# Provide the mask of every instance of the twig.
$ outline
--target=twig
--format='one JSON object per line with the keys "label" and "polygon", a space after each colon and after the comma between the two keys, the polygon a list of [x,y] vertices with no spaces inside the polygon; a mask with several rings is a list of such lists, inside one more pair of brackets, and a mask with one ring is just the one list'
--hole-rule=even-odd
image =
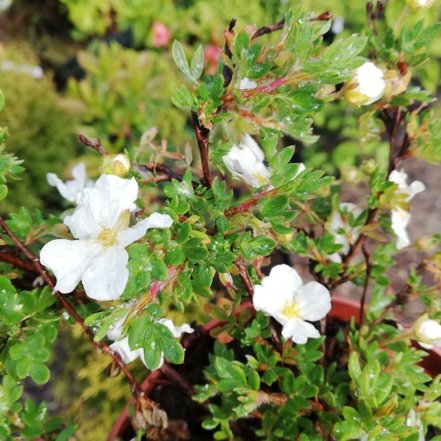
{"label": "twig", "polygon": [[253,196],[237,206],[228,209],[223,213],[227,217],[231,217],[238,214],[249,211],[259,202],[262,197],[269,195],[275,195],[279,189],[266,189]]}
{"label": "twig", "polygon": [[83,134],[78,134],[77,137],[78,141],[84,145],[90,147],[102,155],[106,155],[106,151],[103,147],[99,138],[89,138]]}
{"label": "twig", "polygon": [[67,299],[60,293],[56,290],[54,282],[41,265],[38,259],[15,235],[9,228],[3,218],[0,216],[0,226],[16,245],[19,250],[31,261],[34,268],[34,272],[38,273],[52,290],[58,301],[73,319],[78,323],[85,333],[90,339],[93,346],[112,357],[114,362],[125,375],[129,382],[132,392],[134,396],[148,405],[152,409],[159,409],[158,405],[154,402],[146,398],[140,388],[134,376],[121,359],[118,354],[113,351],[107,344],[102,341],[95,341],[95,336],[93,332],[85,323],[81,317]]}
{"label": "twig", "polygon": [[176,180],[182,181],[183,175],[175,172],[168,167],[164,164],[158,163],[149,163],[147,164],[133,164],[134,168],[140,171],[147,171],[155,174],[156,175],[153,179],[154,182],[169,181],[173,179],[178,179]]}
{"label": "twig", "polygon": [[253,284],[251,280],[248,272],[244,264],[243,260],[239,255],[234,262],[239,271],[239,275],[241,278],[249,295],[252,297],[254,291]]}
{"label": "twig", "polygon": [[203,172],[204,178],[204,183],[207,188],[211,188],[212,182],[212,178],[211,171],[209,165],[209,159],[208,142],[210,134],[210,130],[202,125],[199,120],[198,115],[193,111],[191,114],[195,133],[197,141],[200,154]]}
{"label": "twig", "polygon": [[360,327],[363,325],[365,316],[365,306],[368,287],[369,283],[370,275],[372,270],[372,266],[370,260],[370,256],[368,252],[364,246],[363,245],[362,250],[365,261],[366,266],[365,273],[365,278],[364,282],[363,291],[360,304],[360,311],[359,315]]}
{"label": "twig", "polygon": [[34,265],[24,261],[18,257],[14,256],[3,250],[0,250],[0,261],[2,261],[10,264],[17,268],[20,268],[25,270],[29,272],[38,273],[34,266]]}
{"label": "twig", "polygon": [[257,38],[263,35],[267,34],[283,29],[285,23],[285,19],[283,17],[281,20],[276,23],[266,26],[264,26],[258,29],[252,34],[251,39],[252,40]]}

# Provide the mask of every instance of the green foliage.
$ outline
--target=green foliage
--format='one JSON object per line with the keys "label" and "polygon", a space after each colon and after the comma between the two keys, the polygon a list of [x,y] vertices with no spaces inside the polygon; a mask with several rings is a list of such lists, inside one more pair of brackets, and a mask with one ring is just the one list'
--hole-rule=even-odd
{"label": "green foliage", "polygon": [[[27,197],[28,206],[10,212],[0,233],[0,366],[0,438],[67,440],[74,435],[84,440],[100,437],[109,427],[119,405],[127,402],[131,391],[123,389],[124,377],[113,379],[121,370],[132,383],[165,363],[183,365],[183,380],[166,365],[164,372],[182,384],[196,379],[194,400],[209,411],[201,425],[218,440],[247,439],[318,441],[323,439],[348,440],[418,441],[421,436],[441,427],[441,376],[433,378],[422,369],[427,339],[437,346],[438,339],[419,335],[418,322],[407,328],[399,322],[410,300],[418,301],[425,318],[440,322],[441,235],[418,239],[419,263],[409,265],[398,258],[396,216],[409,213],[413,187],[390,182],[387,176],[407,159],[417,157],[436,164],[441,158],[439,112],[430,91],[430,79],[424,77],[425,66],[431,63],[440,26],[428,19],[408,17],[401,0],[371,4],[368,24],[360,5],[336,3],[334,13],[347,16],[344,30],[337,35],[326,2],[317,1],[309,13],[297,2],[234,1],[235,22],[230,22],[231,2],[119,1],[63,1],[76,27],[73,32],[78,39],[131,28],[135,48],[94,42],[78,56],[86,78],[69,82],[68,95],[80,102],[82,126],[89,137],[99,137],[108,152],[124,151],[132,164],[126,177],[139,185],[137,210],[129,208],[110,226],[103,220],[107,207],[100,207],[93,233],[86,232],[87,218],[76,232],[69,215],[91,197],[88,189],[80,194],[73,210],[49,218],[33,208],[33,192]],[[11,134],[7,146],[15,144],[28,169],[23,181],[44,202],[43,182],[46,171],[56,171],[65,151],[52,149],[69,147],[69,131],[59,129],[76,125],[53,105],[57,100],[49,80],[24,77],[18,92],[17,77],[6,71],[0,82],[0,116],[19,109],[3,120]],[[118,252],[126,288],[118,299],[107,302],[89,301],[87,282],[71,296],[52,292],[48,285],[68,277],[55,267],[54,276],[40,268],[33,256],[49,238],[63,239],[54,245],[72,247],[70,284],[80,284],[82,267],[99,256]],[[62,316],[63,350],[74,355],[64,364],[66,378],[55,394],[65,398],[75,396],[64,420],[48,416],[48,403],[28,399],[25,380],[41,385],[51,379],[51,362]],[[346,324],[333,315],[318,317],[319,300],[307,309],[307,298],[296,304],[294,296],[307,292],[320,299],[319,291],[334,291],[343,284],[363,294],[363,309]],[[382,97],[356,108],[344,100],[347,91],[357,88],[355,70],[369,60],[382,69],[386,86]],[[15,205],[25,199],[14,188],[14,181],[23,168],[13,154],[6,151],[7,129],[0,129],[0,197]],[[133,423],[139,436],[161,434],[161,411],[144,398],[134,405]],[[184,349],[203,333],[198,328],[187,342],[179,340],[179,329],[171,330],[163,319],[209,324],[211,343],[189,358]],[[285,285],[263,279],[276,262],[295,263],[306,282],[293,282],[292,299],[281,298]],[[152,228],[124,248],[128,228],[155,211],[169,215],[173,222],[169,228]],[[357,212],[342,204],[353,196],[347,184],[355,184],[364,194]],[[158,24],[166,27],[170,41],[158,46],[154,39]],[[215,69],[206,42],[224,47]],[[94,346],[102,349],[102,354],[93,353],[80,338],[85,329]],[[75,246],[90,248],[90,255],[79,263]],[[265,309],[257,299],[263,292],[275,301]],[[137,356],[133,378],[122,365]],[[38,127],[23,109],[38,113]],[[208,365],[194,366],[203,356],[208,351]],[[26,147],[22,148],[14,136],[26,138]],[[246,27],[250,16],[255,24],[270,27]],[[28,165],[30,145],[36,161]],[[193,373],[193,368],[203,368],[203,376]],[[110,198],[109,213],[118,204]],[[39,148],[40,133],[47,149]],[[62,422],[76,419],[79,427]],[[72,314],[61,315],[62,305]]]}
{"label": "green foliage", "polygon": [[[0,87],[4,92],[7,104],[0,114],[0,127],[8,127],[0,130],[0,185],[4,185],[4,179],[9,179],[9,194],[6,201],[2,201],[1,212],[5,213],[19,208],[25,198],[27,207],[44,207],[55,201],[53,189],[48,186],[45,175],[50,171],[60,173],[76,153],[75,132],[75,111],[62,105],[50,78],[35,79],[26,72],[4,71],[0,79]],[[26,61],[33,62],[35,57],[25,52],[20,55],[20,48],[4,52],[0,58],[3,62],[8,55],[18,63]],[[16,179],[19,172],[23,170],[21,166],[27,170]],[[5,196],[4,190],[0,190],[0,195]],[[20,161],[16,160],[15,155],[19,157]]]}

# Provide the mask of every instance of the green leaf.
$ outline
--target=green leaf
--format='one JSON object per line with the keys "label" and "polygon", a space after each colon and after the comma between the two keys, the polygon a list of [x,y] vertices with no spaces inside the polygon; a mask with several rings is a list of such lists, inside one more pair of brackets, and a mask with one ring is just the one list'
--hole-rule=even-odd
{"label": "green leaf", "polygon": [[33,363],[29,365],[29,374],[35,382],[35,383],[40,384],[44,384],[48,382],[50,377],[50,370],[44,364],[40,363]]}
{"label": "green leaf", "polygon": [[185,53],[180,43],[175,39],[172,46],[172,56],[175,63],[178,68],[187,80],[194,84],[198,84],[196,80],[192,75]]}
{"label": "green leaf", "polygon": [[175,106],[183,110],[187,110],[192,109],[194,104],[194,100],[192,95],[190,91],[184,86],[183,86],[176,89],[175,90],[171,98],[172,101]]}
{"label": "green leaf", "polygon": [[262,209],[262,215],[267,218],[269,217],[273,217],[281,215],[287,210],[289,202],[287,195],[280,195],[275,197],[268,199],[264,202]]}
{"label": "green leaf", "polygon": [[196,80],[199,79],[203,71],[204,65],[204,51],[202,45],[199,45],[199,46],[195,52],[191,61],[191,73],[192,77]]}

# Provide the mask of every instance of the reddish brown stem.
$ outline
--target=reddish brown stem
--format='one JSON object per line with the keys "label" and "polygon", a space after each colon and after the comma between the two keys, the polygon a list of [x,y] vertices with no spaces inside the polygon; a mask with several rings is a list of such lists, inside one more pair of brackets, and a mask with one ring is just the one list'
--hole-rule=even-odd
{"label": "reddish brown stem", "polygon": [[224,213],[226,217],[231,217],[237,214],[250,211],[259,202],[262,197],[269,195],[276,195],[277,189],[270,190],[266,189],[253,196],[245,201],[239,205],[226,210]]}
{"label": "reddish brown stem", "polygon": [[360,323],[360,327],[363,325],[365,316],[365,305],[366,301],[367,293],[372,266],[370,260],[370,256],[364,246],[362,250],[365,261],[366,268],[365,271],[365,277],[364,282],[363,291],[360,304],[360,313],[359,317]]}
{"label": "reddish brown stem", "polygon": [[198,115],[194,112],[191,113],[192,117],[193,125],[197,141],[200,154],[203,172],[204,178],[204,183],[207,188],[211,188],[212,182],[212,176],[211,171],[209,165],[209,154],[208,145],[210,133],[210,130],[202,125],[199,120]]}
{"label": "reddish brown stem", "polygon": [[91,148],[96,151],[100,154],[102,155],[106,155],[106,151],[103,147],[99,138],[89,138],[86,136],[82,134],[78,134],[77,137],[78,141],[82,144]]}
{"label": "reddish brown stem", "polygon": [[37,271],[33,265],[29,263],[24,261],[18,257],[14,256],[3,250],[0,250],[0,261],[2,261],[10,264],[17,268],[20,268],[32,273],[37,273]]}
{"label": "reddish brown stem", "polygon": [[267,34],[283,29],[285,23],[285,19],[283,17],[281,20],[276,23],[266,26],[264,26],[258,29],[252,34],[251,39],[252,40],[257,38],[263,35]]}
{"label": "reddish brown stem", "polygon": [[291,80],[291,76],[287,76],[279,78],[269,83],[250,89],[244,90],[242,92],[242,97],[247,98],[254,95],[258,93],[270,93],[274,92],[280,87]]}
{"label": "reddish brown stem", "polygon": [[253,284],[251,280],[247,270],[241,257],[237,257],[235,261],[235,264],[238,269],[239,273],[239,277],[240,276],[249,295],[252,297],[254,291]]}

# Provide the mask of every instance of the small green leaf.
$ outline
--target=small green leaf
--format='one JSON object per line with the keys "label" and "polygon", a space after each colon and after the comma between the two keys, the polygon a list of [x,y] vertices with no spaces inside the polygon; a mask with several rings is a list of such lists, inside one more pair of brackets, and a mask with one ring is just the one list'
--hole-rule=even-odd
{"label": "small green leaf", "polygon": [[44,364],[40,363],[33,363],[29,365],[29,374],[35,382],[35,383],[40,384],[44,384],[48,382],[50,377],[50,370]]}
{"label": "small green leaf", "polygon": [[172,46],[172,56],[174,61],[178,68],[187,80],[194,84],[197,84],[197,81],[193,78],[188,62],[186,58],[185,53],[180,43],[175,39]]}
{"label": "small green leaf", "polygon": [[202,45],[199,45],[193,56],[191,63],[191,73],[192,77],[196,80],[199,79],[203,71],[204,65],[204,51]]}

